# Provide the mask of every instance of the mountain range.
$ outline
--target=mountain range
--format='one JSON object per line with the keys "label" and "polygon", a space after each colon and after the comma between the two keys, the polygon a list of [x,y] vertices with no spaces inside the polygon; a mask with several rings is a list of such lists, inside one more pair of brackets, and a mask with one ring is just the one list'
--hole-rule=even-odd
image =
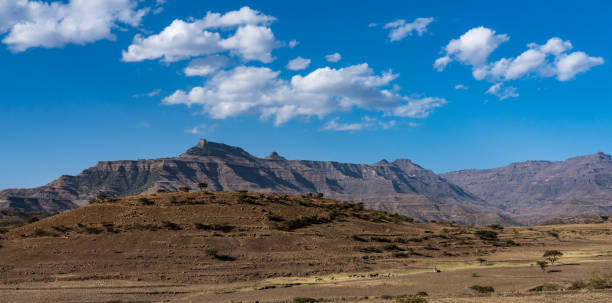
{"label": "mountain range", "polygon": [[398,159],[392,162],[383,160],[370,165],[324,161],[288,160],[274,152],[265,158],[258,158],[240,148],[201,139],[196,145],[177,157],[146,160],[122,161],[102,161],[75,176],[64,175],[46,185],[30,189],[8,189],[0,192],[0,209],[56,213],[86,205],[99,194],[115,197],[156,192],[160,190],[175,191],[184,186],[196,189],[199,182],[207,182],[209,191],[237,191],[291,193],[321,193],[328,197],[349,201],[362,202],[368,207],[409,216],[421,220],[453,221],[465,224],[501,224],[510,225],[537,222],[555,217],[612,213],[612,159],[603,153],[570,159],[564,162],[533,161],[513,164],[506,167],[484,170],[466,170],[439,175],[406,159]]}

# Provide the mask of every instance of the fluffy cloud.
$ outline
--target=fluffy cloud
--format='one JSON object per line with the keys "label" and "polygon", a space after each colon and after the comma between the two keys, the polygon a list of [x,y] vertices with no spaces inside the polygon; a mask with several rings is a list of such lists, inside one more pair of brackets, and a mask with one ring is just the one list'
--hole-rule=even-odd
{"label": "fluffy cloud", "polygon": [[507,58],[502,58],[496,61],[488,62],[489,55],[502,43],[509,40],[508,36],[503,34],[496,34],[493,30],[483,27],[470,29],[458,39],[451,40],[445,48],[445,55],[434,62],[434,67],[441,72],[453,60],[472,67],[472,76],[478,80],[485,80],[495,83],[485,92],[503,99],[518,97],[515,86],[504,87],[504,82],[525,78],[529,76],[548,77],[556,77],[558,81],[565,81],[573,79],[577,74],[585,72],[596,66],[604,63],[604,59],[600,57],[592,57],[581,51],[570,52],[573,47],[570,41],[565,41],[556,37],[550,39],[544,44],[529,43],[526,51],[515,57]]}
{"label": "fluffy cloud", "polygon": [[564,41],[556,37],[548,40],[544,45],[540,45],[533,43],[528,44],[528,49],[518,56],[514,58],[503,58],[499,60],[474,69],[474,77],[479,80],[487,78],[493,81],[506,81],[518,79],[531,74],[543,77],[555,77],[560,81],[565,81],[573,79],[577,74],[588,71],[592,67],[598,65],[603,64],[604,60],[600,57],[591,57],[581,51],[568,53],[572,48],[571,41]]}
{"label": "fluffy cloud", "polygon": [[481,66],[485,64],[489,56],[500,44],[509,40],[508,36],[504,34],[498,34],[493,30],[481,26],[470,30],[456,39],[450,41],[445,48],[446,55],[439,58],[434,62],[434,67],[440,71],[444,70],[447,64],[454,60],[473,66]]}
{"label": "fluffy cloud", "polygon": [[191,61],[187,67],[184,70],[185,75],[190,76],[206,76],[212,74],[222,68],[226,67],[229,63],[230,60],[226,57],[221,55],[213,55],[207,57],[195,59]]}
{"label": "fluffy cloud", "polygon": [[457,90],[466,90],[469,88],[466,85],[462,84],[457,84],[453,87]]}
{"label": "fluffy cloud", "polygon": [[388,23],[383,27],[386,29],[390,29],[389,33],[389,37],[390,41],[397,41],[401,40],[415,32],[420,36],[427,31],[427,27],[430,23],[434,21],[434,18],[416,18],[413,22],[409,23],[402,19],[397,20],[393,22]]}
{"label": "fluffy cloud", "polygon": [[72,43],[81,45],[94,42],[103,39],[115,39],[111,29],[117,28],[121,25],[136,26],[140,24],[143,17],[148,12],[148,8],[138,9],[138,0],[71,0],[66,3],[62,1],[50,2],[23,0],[0,0],[0,34],[7,33],[2,42],[15,52],[21,52],[33,47],[56,48]]}
{"label": "fluffy cloud", "polygon": [[[246,61],[254,60],[268,63],[275,60],[270,51],[280,46],[268,24],[276,20],[273,16],[268,16],[244,6],[239,11],[231,11],[223,14],[208,12],[204,18],[190,21],[175,20],[159,33],[144,37],[136,34],[132,43],[122,55],[123,61],[130,62],[159,59],[166,62],[171,62],[199,56],[208,55],[228,51]],[[212,29],[232,29],[236,28],[235,32],[227,38],[222,38],[220,33]]]}
{"label": "fluffy cloud", "polygon": [[336,53],[330,54],[325,56],[326,61],[334,63],[340,61],[342,57],[337,51]]}
{"label": "fluffy cloud", "polygon": [[386,88],[398,75],[388,72],[376,75],[367,63],[337,69],[327,67],[319,68],[306,75],[296,75],[287,81],[279,77],[280,72],[265,67],[239,66],[230,70],[220,71],[207,79],[204,85],[195,87],[188,91],[179,90],[164,99],[165,104],[199,105],[213,118],[221,119],[248,113],[258,113],[262,119],[273,119],[276,126],[295,118],[316,116],[320,118],[335,112],[345,112],[355,108],[380,111],[388,115],[417,118],[427,117],[433,109],[444,104],[444,99],[428,98],[417,100],[404,96]]}
{"label": "fluffy cloud", "polygon": [[310,65],[311,61],[310,59],[303,58],[298,56],[294,59],[290,60],[286,67],[287,69],[296,71],[305,69]]}
{"label": "fluffy cloud", "polygon": [[295,40],[291,40],[290,42],[289,40],[288,46],[291,48],[295,48],[299,43],[299,41]]}

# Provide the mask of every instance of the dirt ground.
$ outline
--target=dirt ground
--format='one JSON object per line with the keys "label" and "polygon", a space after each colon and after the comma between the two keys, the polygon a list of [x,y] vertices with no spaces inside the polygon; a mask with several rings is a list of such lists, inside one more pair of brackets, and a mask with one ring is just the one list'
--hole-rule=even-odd
{"label": "dirt ground", "polygon": [[[612,275],[612,223],[560,225],[525,227],[487,228],[431,223],[413,223],[406,219],[374,211],[364,210],[357,205],[304,196],[262,195],[227,193],[214,194],[190,193],[137,197],[98,204],[53,216],[0,234],[0,302],[292,302],[295,297],[308,297],[327,302],[395,302],[398,296],[427,292],[426,302],[612,302],[612,290],[586,288],[579,290],[567,290],[574,281],[588,282],[592,277]],[[563,257],[543,271],[534,262],[543,259],[544,250],[563,251]],[[493,286],[493,294],[477,295],[469,288],[473,285]],[[477,231],[496,231],[496,240],[482,240],[476,235]],[[539,286],[555,284],[556,291],[529,291]]]}

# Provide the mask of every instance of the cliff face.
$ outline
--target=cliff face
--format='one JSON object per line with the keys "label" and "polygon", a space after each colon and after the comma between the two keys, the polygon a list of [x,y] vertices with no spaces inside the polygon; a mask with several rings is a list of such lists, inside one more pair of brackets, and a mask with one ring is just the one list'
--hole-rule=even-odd
{"label": "cliff face", "polygon": [[536,161],[521,162],[498,168],[479,170],[466,170],[442,174],[443,177],[482,199],[521,218],[527,222],[531,223],[562,216],[571,216],[592,215],[612,213],[612,156],[601,153],[572,158],[562,162]]}
{"label": "cliff face", "polygon": [[[56,212],[87,204],[88,200],[101,193],[111,196],[121,196],[155,192],[159,189],[175,191],[184,185],[196,190],[198,182],[206,182],[210,191],[225,191],[246,190],[256,192],[302,193],[322,193],[327,196],[346,200],[361,201],[368,206],[422,219],[431,219],[469,223],[514,223],[511,219],[496,214],[497,210],[481,199],[448,182],[443,178],[405,159],[399,159],[393,162],[381,161],[372,165],[317,161],[288,160],[275,153],[263,159],[251,155],[242,149],[219,143],[203,140],[178,157],[151,160],[99,162],[96,166],[87,169],[77,176],[63,176],[47,185],[32,189],[11,189],[0,192],[0,208],[10,208]],[[474,214],[487,214],[479,216]]]}

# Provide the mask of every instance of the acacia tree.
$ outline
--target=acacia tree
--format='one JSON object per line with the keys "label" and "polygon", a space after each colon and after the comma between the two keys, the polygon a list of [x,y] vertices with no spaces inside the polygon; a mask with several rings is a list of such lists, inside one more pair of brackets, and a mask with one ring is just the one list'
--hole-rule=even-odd
{"label": "acacia tree", "polygon": [[544,253],[543,257],[547,259],[551,264],[552,266],[562,255],[563,257],[563,253],[561,251],[557,250],[548,250]]}
{"label": "acacia tree", "polygon": [[199,185],[198,186],[200,189],[202,191],[209,186],[208,185],[206,182],[201,182],[197,184]]}

